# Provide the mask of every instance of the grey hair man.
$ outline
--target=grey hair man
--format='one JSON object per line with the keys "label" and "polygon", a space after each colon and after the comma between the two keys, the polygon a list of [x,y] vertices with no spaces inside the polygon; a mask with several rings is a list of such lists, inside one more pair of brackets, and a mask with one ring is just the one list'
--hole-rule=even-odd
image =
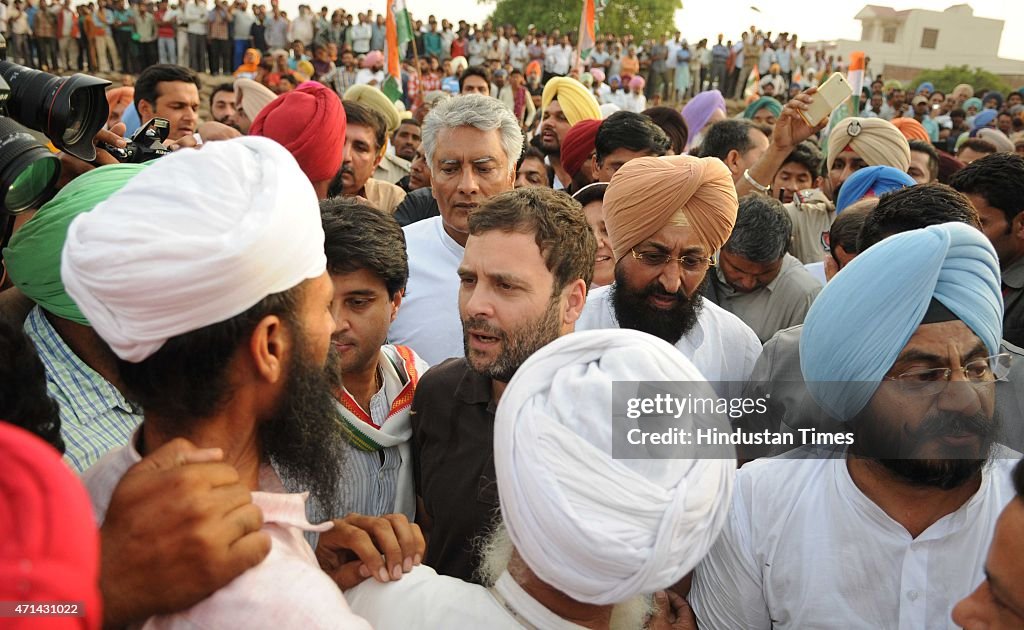
{"label": "grey hair man", "polygon": [[740,200],[737,221],[730,237],[722,249],[708,289],[708,297],[737,316],[755,331],[762,343],[770,338],[778,331],[801,323],[821,286],[806,270],[799,260],[787,252],[792,237],[792,221],[779,200],[762,195],[748,195]]}
{"label": "grey hair man", "polygon": [[431,366],[451,357],[464,356],[463,336],[458,308],[459,279],[457,272],[469,234],[468,214],[487,199],[501,192],[513,189],[516,163],[523,146],[523,137],[515,117],[500,101],[483,95],[466,95],[442,101],[425,117],[422,130],[424,153],[431,172],[431,189],[441,215],[405,227],[409,264],[408,290],[401,311],[388,332],[391,343],[410,346]]}

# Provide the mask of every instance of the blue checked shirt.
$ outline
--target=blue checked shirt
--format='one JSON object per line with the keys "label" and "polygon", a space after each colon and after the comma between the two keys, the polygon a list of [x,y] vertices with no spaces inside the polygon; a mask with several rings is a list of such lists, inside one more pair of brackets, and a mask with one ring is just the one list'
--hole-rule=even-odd
{"label": "blue checked shirt", "polygon": [[49,395],[58,403],[60,409],[61,433],[66,445],[64,461],[80,475],[109,450],[125,445],[143,419],[141,407],[128,402],[117,388],[83,362],[67,345],[48,321],[39,306],[30,312],[23,329],[33,342],[45,368]]}

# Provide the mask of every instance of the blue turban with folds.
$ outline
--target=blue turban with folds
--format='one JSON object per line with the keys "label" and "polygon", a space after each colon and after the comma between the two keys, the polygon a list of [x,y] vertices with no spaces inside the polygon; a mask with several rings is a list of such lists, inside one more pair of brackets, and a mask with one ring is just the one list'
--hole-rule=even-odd
{"label": "blue turban with folds", "polygon": [[764,96],[759,98],[746,107],[743,113],[743,118],[750,120],[760,110],[766,108],[777,118],[781,115],[783,108],[782,104],[777,99],[770,97]]}
{"label": "blue turban with folds", "polygon": [[987,109],[980,112],[973,118],[972,131],[987,127],[998,117],[998,111],[991,109]]}
{"label": "blue turban with folds", "polygon": [[879,197],[883,194],[909,186],[913,186],[917,183],[906,173],[890,166],[870,166],[858,170],[843,183],[836,204],[836,213],[840,212],[853,203],[865,197]]}
{"label": "blue turban with folds", "polygon": [[927,89],[929,93],[933,93],[935,90],[934,85],[930,82],[924,82],[918,86],[915,91],[915,94],[922,94],[920,93]]}
{"label": "blue turban with folds", "polygon": [[998,353],[1002,334],[1003,305],[998,258],[991,244],[980,230],[962,223],[946,223],[891,236],[860,254],[825,286],[810,308],[800,338],[800,366],[809,391],[818,405],[837,420],[850,420],[867,405],[878,386],[924,318],[933,298],[959,318],[978,336],[992,354]]}

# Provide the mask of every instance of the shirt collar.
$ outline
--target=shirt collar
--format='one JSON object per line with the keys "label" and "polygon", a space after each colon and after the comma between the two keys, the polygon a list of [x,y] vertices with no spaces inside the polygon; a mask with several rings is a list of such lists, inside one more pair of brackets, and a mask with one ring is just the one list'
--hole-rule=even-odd
{"label": "shirt collar", "polygon": [[463,403],[472,405],[477,404],[492,403],[492,386],[490,378],[480,374],[473,370],[466,359],[462,359],[464,371],[455,391],[455,398]]}
{"label": "shirt collar", "polygon": [[[117,409],[132,414],[141,415],[141,408],[127,400],[114,385],[90,367],[75,354],[49,322],[42,309],[37,305],[30,312],[24,326],[25,331],[32,340],[45,367],[48,379],[52,381],[59,391],[68,392],[72,395],[76,392],[88,391],[94,393],[96,399],[103,402],[108,409]],[[83,425],[91,418],[82,417]]]}
{"label": "shirt collar", "polygon": [[1002,284],[1014,289],[1019,289],[1024,288],[1024,257],[1010,265],[1002,274]]}

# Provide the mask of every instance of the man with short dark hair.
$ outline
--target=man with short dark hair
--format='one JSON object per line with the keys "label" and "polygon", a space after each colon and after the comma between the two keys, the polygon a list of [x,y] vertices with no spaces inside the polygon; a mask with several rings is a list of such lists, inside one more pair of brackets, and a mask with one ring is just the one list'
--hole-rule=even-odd
{"label": "man with short dark hair", "polygon": [[1010,500],[997,521],[985,565],[985,578],[975,591],[957,604],[952,613],[953,623],[968,630],[1007,630],[1024,627],[1024,565],[1016,561],[1024,551],[1024,465],[1019,461],[1012,471],[1013,488],[1016,496]]}
{"label": "man with short dark hair", "polygon": [[981,158],[997,153],[998,149],[993,143],[979,137],[969,138],[961,144],[957,151],[957,158],[966,165],[968,165]]}
{"label": "man with short dark hair", "polygon": [[240,130],[237,120],[237,113],[235,105],[235,96],[234,85],[231,83],[224,83],[215,87],[210,96],[210,110],[211,116],[215,121],[232,127]]}
{"label": "man with short dark hair", "polygon": [[345,111],[346,123],[344,156],[342,164],[327,193],[328,197],[346,196],[351,197],[363,197],[379,210],[391,215],[405,197],[405,191],[396,185],[372,178],[374,171],[380,162],[386,149],[386,122],[379,113],[357,102],[347,100],[342,102]]}
{"label": "man with short dark hair", "polygon": [[706,130],[700,149],[700,157],[717,157],[729,168],[734,182],[738,182],[746,171],[763,156],[769,146],[770,130],[743,119],[728,119],[715,123]]}
{"label": "man with short dark hair", "polygon": [[835,206],[822,189],[825,179],[821,172],[825,157],[814,142],[806,140],[796,145],[785,159],[776,174],[770,188],[771,195],[782,201],[793,225],[792,241],[789,249],[790,253],[806,265],[820,264],[822,260],[821,234],[827,230],[835,217]]}
{"label": "man with short dark hair", "polygon": [[736,223],[729,238],[721,249],[706,295],[720,306],[737,316],[753,329],[763,344],[779,330],[801,323],[822,286],[807,271],[799,260],[787,252],[792,233],[792,222],[780,202],[764,195],[752,194],[740,199]]}
{"label": "man with short dark hair", "polygon": [[967,196],[979,215],[982,229],[997,252],[1002,273],[1001,279],[1005,306],[1003,333],[1007,340],[1019,346],[1024,344],[1024,157],[1008,153],[997,153],[980,159],[963,168],[954,175],[951,182],[952,187]]}
{"label": "man with short dark hair", "polygon": [[459,272],[459,303],[465,358],[452,358],[432,368],[420,382],[414,401],[412,421],[416,487],[420,501],[417,522],[427,523],[431,544],[424,561],[439,573],[468,581],[478,580],[479,550],[473,550],[473,542],[490,531],[494,511],[498,506],[493,457],[493,427],[496,404],[509,381],[530,355],[556,338],[572,332],[582,311],[591,279],[597,245],[579,203],[545,188],[523,188],[493,196],[469,215],[469,234]]}
{"label": "man with short dark hair", "polygon": [[491,83],[490,78],[490,74],[487,69],[481,66],[472,66],[465,69],[459,79],[460,94],[481,94],[489,97]]}
{"label": "man with short dark hair", "polygon": [[408,347],[387,344],[387,332],[400,307],[408,275],[404,233],[393,218],[354,200],[333,198],[320,202],[328,269],[335,292],[331,310],[336,324],[328,357],[328,374],[333,383],[344,439],[346,488],[338,514],[358,513],[376,516],[393,513],[404,514],[411,522],[416,514],[410,449],[410,405],[420,377],[430,367]]}
{"label": "man with short dark hair", "polygon": [[407,118],[402,120],[392,137],[391,141],[395,151],[395,155],[407,161],[412,162],[415,158],[422,142],[421,129],[421,125],[419,121],[414,118]]}
{"label": "man with short dark hair", "polygon": [[659,157],[666,153],[670,145],[670,140],[663,130],[645,115],[632,112],[619,111],[614,113],[601,123],[595,138],[595,147],[592,170],[596,182],[609,182],[614,174],[630,160],[639,157]]}
{"label": "man with short dark hair", "polygon": [[138,77],[135,84],[134,103],[142,125],[157,117],[167,119],[170,124],[168,140],[179,140],[196,132],[199,124],[198,112],[200,103],[199,91],[202,86],[198,74],[182,66],[170,64],[157,64],[145,69]]}
{"label": "man with short dark hair", "polygon": [[774,196],[786,205],[793,202],[798,191],[822,187],[821,166],[825,159],[820,149],[812,141],[803,141],[794,147],[791,153],[786,157],[774,178],[771,187]]}
{"label": "man with short dark hair", "polygon": [[920,140],[909,140],[911,155],[910,166],[907,171],[908,175],[919,184],[932,183],[938,179],[939,165],[939,154],[931,143]]}

